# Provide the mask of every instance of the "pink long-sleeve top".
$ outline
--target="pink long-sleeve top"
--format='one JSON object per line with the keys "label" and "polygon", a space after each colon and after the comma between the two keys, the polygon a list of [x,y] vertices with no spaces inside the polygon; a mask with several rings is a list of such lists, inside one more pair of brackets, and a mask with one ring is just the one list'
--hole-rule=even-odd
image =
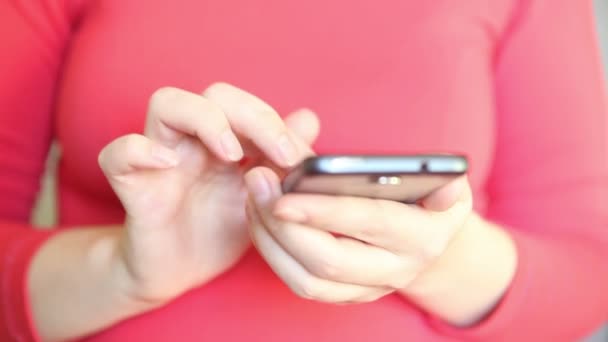
{"label": "pink long-sleeve top", "polygon": [[450,327],[394,294],[365,305],[335,306],[299,299],[278,279],[255,251],[250,251],[239,264],[219,278],[184,295],[161,309],[130,319],[87,338],[91,341],[434,341],[458,339],[529,341],[571,340],[586,335],[608,317],[608,116],[589,0],[432,0],[325,1],[243,0],[0,0],[0,341],[37,339],[25,283],[31,257],[53,232],[35,231],[28,223],[51,140],[56,139],[62,148],[58,187],[59,226],[65,228],[121,222],[125,214],[95,162],[101,148],[119,135],[142,131],[148,96],[158,87],[169,85],[197,91],[218,80],[235,84],[263,98],[283,114],[304,105],[320,113],[323,131],[315,147],[318,152],[404,153],[426,151],[450,151],[466,153],[472,161],[471,179],[478,213],[508,229],[516,244],[519,257],[516,277],[496,310],[475,326],[458,329]]}

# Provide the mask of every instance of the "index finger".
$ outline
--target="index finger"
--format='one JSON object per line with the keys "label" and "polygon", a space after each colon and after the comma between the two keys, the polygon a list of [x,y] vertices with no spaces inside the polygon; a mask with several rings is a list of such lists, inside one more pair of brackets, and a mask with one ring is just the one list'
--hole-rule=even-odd
{"label": "index finger", "polygon": [[431,225],[432,219],[425,210],[418,207],[391,201],[356,197],[309,194],[287,194],[278,200],[274,208],[274,214],[282,219],[302,224],[353,238],[394,251],[403,251],[406,243],[412,242],[412,229],[421,229]]}
{"label": "index finger", "polygon": [[226,117],[220,108],[209,100],[199,95],[178,88],[166,87],[157,90],[151,97],[146,120],[145,135],[152,139],[172,148],[178,143],[184,135],[196,136],[204,143],[206,147],[222,159],[229,161],[235,161],[241,159],[243,155],[242,147],[234,134]]}
{"label": "index finger", "polygon": [[288,129],[279,114],[269,105],[257,97],[245,91],[225,83],[216,83],[205,90],[203,96],[215,103],[223,110],[232,128],[239,134],[249,139],[274,162],[278,165],[288,167],[295,165],[301,158],[304,152],[300,147],[302,144],[294,134],[290,134]]}

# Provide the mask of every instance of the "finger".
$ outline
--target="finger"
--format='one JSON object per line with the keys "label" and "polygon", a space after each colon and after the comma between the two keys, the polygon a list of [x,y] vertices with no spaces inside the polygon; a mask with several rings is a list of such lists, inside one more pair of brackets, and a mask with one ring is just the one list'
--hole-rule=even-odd
{"label": "finger", "polygon": [[243,152],[239,142],[232,130],[229,121],[221,109],[211,101],[199,95],[176,88],[166,87],[158,90],[151,96],[146,123],[145,134],[154,140],[157,140],[168,146],[174,147],[185,134],[198,137],[207,148],[224,161],[236,161],[242,158]]}
{"label": "finger", "polygon": [[284,220],[302,224],[357,239],[367,243],[397,252],[402,252],[408,247],[407,243],[412,242],[412,229],[419,233],[425,227],[430,227],[434,224],[433,217],[422,208],[391,201],[354,197],[317,195],[311,194],[287,194],[277,201],[273,210],[274,215]]}
{"label": "finger", "polygon": [[312,275],[278,244],[266,230],[263,226],[253,204],[250,203],[247,207],[248,216],[250,221],[250,232],[253,243],[263,257],[278,277],[282,279],[289,288],[296,294],[302,298],[324,302],[333,303],[344,303],[372,301],[392,291],[385,289],[371,288],[357,285],[338,283],[321,279]]}
{"label": "finger", "polygon": [[136,134],[130,134],[118,138],[106,146],[100,153],[98,157],[98,163],[106,176],[113,177],[126,174],[141,169],[162,169],[174,167],[179,163],[179,155],[172,150],[144,136]]}
{"label": "finger", "polygon": [[275,163],[283,167],[289,167],[295,165],[301,158],[302,151],[298,148],[298,144],[293,134],[290,134],[282,119],[272,107],[253,95],[235,87],[224,83],[217,83],[204,90],[203,96],[218,105],[226,115],[231,127],[239,134],[248,139]]}
{"label": "finger", "polygon": [[291,114],[286,117],[284,121],[287,127],[308,146],[312,145],[318,137],[320,130],[320,123],[316,114],[312,111],[308,109],[301,109],[291,113]]}
{"label": "finger", "polygon": [[437,211],[445,211],[451,208],[460,201],[466,201],[470,200],[471,192],[467,177],[463,175],[443,186],[432,193],[419,202],[421,206],[428,210]]}
{"label": "finger", "polygon": [[[325,231],[295,224],[276,220],[272,214],[271,198],[277,198],[281,195],[280,186],[276,175],[264,168],[259,168],[246,176],[248,188],[256,201],[256,211],[261,223],[279,245],[310,273],[319,278],[338,282],[372,286],[402,288],[412,275],[414,264],[386,250],[347,238],[336,239],[332,234]],[[263,186],[271,195],[256,196],[256,192]]]}
{"label": "finger", "polygon": [[300,264],[312,274],[320,278],[337,282],[355,284],[367,286],[400,289],[405,287],[418,272],[420,263],[415,259],[399,256],[387,250],[352,239],[343,237],[337,238],[325,231],[292,223],[276,221],[272,218],[272,214],[258,211],[265,227],[279,245],[283,248]]}
{"label": "finger", "polygon": [[[339,237],[338,239],[348,255],[355,255],[362,245],[373,249],[373,253],[369,253],[366,260],[359,261],[368,271],[370,276],[363,279],[361,270],[357,271],[358,264],[350,261],[348,270],[354,282],[364,285],[372,283],[381,286],[397,290],[406,288],[418,275],[422,270],[423,264],[416,258],[399,256],[399,257],[387,250],[366,244],[360,241],[343,237]],[[381,261],[385,266],[382,271],[373,271],[379,267]],[[357,259],[363,259],[362,256]]]}
{"label": "finger", "polygon": [[[298,159],[298,163],[305,158],[314,155],[314,153],[310,146],[316,139],[319,133],[319,121],[315,113],[307,109],[300,109],[288,115],[284,120],[286,126],[288,130],[288,134],[294,135],[294,140],[302,153]],[[259,149],[248,140],[241,142],[248,163],[243,164],[246,170],[254,166],[265,166],[270,168],[278,174],[283,174],[286,169],[282,169],[278,166],[266,159]]]}

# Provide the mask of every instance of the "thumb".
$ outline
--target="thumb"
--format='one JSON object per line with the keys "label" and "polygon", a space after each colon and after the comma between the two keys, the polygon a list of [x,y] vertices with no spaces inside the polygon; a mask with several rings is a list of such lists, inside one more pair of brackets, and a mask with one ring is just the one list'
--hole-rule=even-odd
{"label": "thumb", "polygon": [[463,175],[446,184],[433,192],[418,203],[427,210],[436,211],[444,211],[449,209],[458,202],[471,200],[471,191],[467,176]]}
{"label": "thumb", "polygon": [[261,166],[259,167],[255,167],[248,171],[244,176],[245,184],[250,195],[254,198],[257,205],[264,205],[276,200],[282,193],[279,176],[270,168]]}

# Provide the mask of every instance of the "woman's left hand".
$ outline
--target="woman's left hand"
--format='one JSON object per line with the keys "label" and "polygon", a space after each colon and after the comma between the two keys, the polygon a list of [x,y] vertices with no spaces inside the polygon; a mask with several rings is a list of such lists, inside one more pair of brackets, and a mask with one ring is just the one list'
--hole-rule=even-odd
{"label": "woman's left hand", "polygon": [[440,258],[452,240],[461,230],[472,213],[472,193],[466,177],[461,177],[440,188],[415,206],[392,201],[363,198],[306,194],[282,194],[279,179],[270,169],[259,167],[250,171],[245,177],[250,196],[247,207],[251,236],[254,244],[277,275],[298,295],[304,298],[331,303],[348,303],[369,302],[395,291],[405,291],[421,275],[432,270],[436,260]]}

